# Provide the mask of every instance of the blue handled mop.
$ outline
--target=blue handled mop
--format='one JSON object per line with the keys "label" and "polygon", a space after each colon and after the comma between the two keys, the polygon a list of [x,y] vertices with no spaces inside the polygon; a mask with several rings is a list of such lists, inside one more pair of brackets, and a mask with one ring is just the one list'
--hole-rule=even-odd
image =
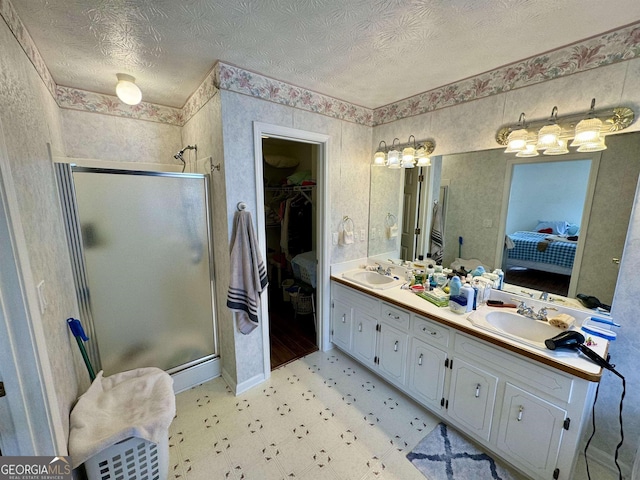
{"label": "blue handled mop", "polygon": [[81,323],[79,319],[70,318],[66,320],[72,333],[76,339],[78,345],[87,369],[92,383],[96,376],[92,366],[85,348],[83,341],[85,342],[89,340],[84,331]]}

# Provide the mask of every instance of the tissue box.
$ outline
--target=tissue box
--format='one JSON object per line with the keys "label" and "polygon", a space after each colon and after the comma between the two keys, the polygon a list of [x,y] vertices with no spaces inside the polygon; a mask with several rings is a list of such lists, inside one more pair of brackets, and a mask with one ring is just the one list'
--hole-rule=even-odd
{"label": "tissue box", "polygon": [[439,307],[445,307],[449,305],[449,295],[444,293],[442,290],[436,289],[434,290],[415,293],[420,297],[430,302]]}

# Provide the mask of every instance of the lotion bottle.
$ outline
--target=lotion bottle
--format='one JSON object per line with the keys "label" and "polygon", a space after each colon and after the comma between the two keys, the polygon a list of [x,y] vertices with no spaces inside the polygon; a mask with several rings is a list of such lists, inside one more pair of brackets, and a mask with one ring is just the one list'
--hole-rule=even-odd
{"label": "lotion bottle", "polygon": [[472,311],[474,302],[475,291],[471,285],[466,282],[460,289],[460,295],[465,296],[467,300],[466,311],[467,313]]}

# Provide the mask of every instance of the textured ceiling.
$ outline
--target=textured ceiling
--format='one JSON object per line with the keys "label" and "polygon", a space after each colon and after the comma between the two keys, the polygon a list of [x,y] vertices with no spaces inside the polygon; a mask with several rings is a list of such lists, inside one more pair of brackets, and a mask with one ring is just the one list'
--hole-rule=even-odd
{"label": "textured ceiling", "polygon": [[145,101],[181,108],[216,62],[220,60],[334,97],[371,108],[377,107],[640,20],[640,2],[636,0],[617,0],[614,5],[600,0],[219,0],[12,0],[15,9],[36,44],[57,84],[112,95],[118,71],[136,76]]}

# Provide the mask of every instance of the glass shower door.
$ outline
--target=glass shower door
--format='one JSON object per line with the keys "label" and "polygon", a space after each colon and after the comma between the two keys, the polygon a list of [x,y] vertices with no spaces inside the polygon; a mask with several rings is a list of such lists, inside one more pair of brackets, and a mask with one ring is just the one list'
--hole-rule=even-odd
{"label": "glass shower door", "polygon": [[207,178],[202,175],[101,170],[73,167],[72,172],[78,219],[82,240],[82,249],[94,338],[97,343],[100,366],[106,375],[143,366],[156,366],[172,373],[216,355],[212,285],[213,280],[210,255]]}

